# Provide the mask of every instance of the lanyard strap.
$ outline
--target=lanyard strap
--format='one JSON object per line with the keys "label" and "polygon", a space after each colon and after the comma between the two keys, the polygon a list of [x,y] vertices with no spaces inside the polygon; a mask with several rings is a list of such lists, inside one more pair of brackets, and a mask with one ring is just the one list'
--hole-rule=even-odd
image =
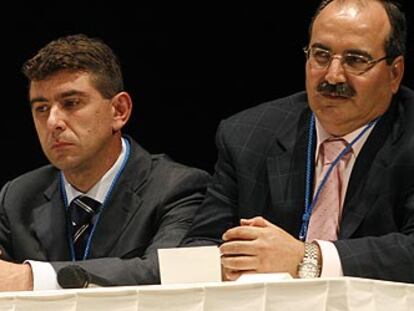
{"label": "lanyard strap", "polygon": [[334,168],[338,163],[343,156],[350,151],[353,145],[378,121],[378,118],[368,123],[360,133],[344,148],[330,165],[321,182],[316,191],[312,201],[310,201],[311,187],[313,183],[312,179],[314,168],[313,161],[314,157],[313,153],[313,149],[315,141],[314,136],[315,122],[315,118],[312,112],[309,124],[309,129],[307,151],[307,155],[305,184],[305,208],[304,212],[302,216],[302,222],[301,229],[299,235],[299,240],[305,241],[308,229],[309,222],[311,215],[312,211],[316,204],[320,194],[327,181],[328,178]]}
{"label": "lanyard strap", "polygon": [[[102,212],[106,206],[108,200],[112,193],[114,188],[122,173],[125,167],[129,157],[130,153],[130,144],[128,139],[124,139],[126,148],[125,156],[122,163],[120,168],[113,179],[108,191],[106,194],[104,201],[101,206],[98,210],[96,220],[93,225],[86,244],[82,261],[88,258],[92,239],[94,234]],[[67,221],[68,226],[67,235],[69,243],[71,258],[72,261],[76,261],[75,251],[74,248],[73,241],[72,237],[70,233],[71,232],[70,227],[70,221]],[[60,184],[62,197],[66,211],[69,207],[66,191],[64,185],[62,172],[60,172]]]}

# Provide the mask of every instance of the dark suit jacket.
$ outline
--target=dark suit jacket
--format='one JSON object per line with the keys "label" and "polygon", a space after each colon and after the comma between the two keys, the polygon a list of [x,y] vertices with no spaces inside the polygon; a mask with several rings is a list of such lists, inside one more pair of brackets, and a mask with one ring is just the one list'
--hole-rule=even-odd
{"label": "dark suit jacket", "polygon": [[[198,244],[221,243],[221,236],[224,231],[239,224],[240,218],[249,218],[260,215],[286,230],[295,237],[299,236],[302,215],[304,210],[306,153],[310,113],[305,92],[257,106],[237,114],[221,122],[217,134],[218,159],[212,184],[208,188],[205,201],[199,208],[191,229],[183,244]],[[414,282],[414,92],[403,87],[395,97],[389,109],[381,118],[369,136],[354,165],[347,191],[340,228],[339,240],[335,242],[345,275],[402,281]]]}
{"label": "dark suit jacket", "polygon": [[[175,163],[164,155],[151,155],[128,137],[131,144],[131,153],[126,166],[101,216],[92,241],[89,260],[75,262],[88,271],[105,278],[115,285],[128,285],[154,283],[160,282],[157,256],[157,249],[177,246],[184,236],[190,225],[197,207],[202,202],[209,175],[203,171]],[[28,259],[51,262],[56,270],[71,264],[64,205],[59,185],[58,170],[49,165],[23,175],[7,183],[0,192],[0,246],[3,259],[19,262]]]}

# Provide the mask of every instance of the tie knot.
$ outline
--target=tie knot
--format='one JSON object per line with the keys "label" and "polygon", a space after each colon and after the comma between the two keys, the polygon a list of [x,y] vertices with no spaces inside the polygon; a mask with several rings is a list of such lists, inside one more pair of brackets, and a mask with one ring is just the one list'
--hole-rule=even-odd
{"label": "tie knot", "polygon": [[84,195],[80,195],[72,200],[69,207],[68,211],[69,211],[72,228],[71,230],[75,251],[75,257],[79,260],[83,258],[85,248],[93,221],[93,218],[96,213],[101,205],[99,202],[89,197]]}
{"label": "tie knot", "polygon": [[75,208],[83,210],[86,214],[91,214],[95,213],[101,204],[97,201],[85,195],[80,195],[76,197],[72,201],[71,205]]}
{"label": "tie knot", "polygon": [[84,195],[80,195],[72,200],[69,208],[71,217],[72,225],[76,228],[86,225],[90,224],[93,217],[97,211],[101,204],[97,201],[89,197]]}
{"label": "tie knot", "polygon": [[329,139],[323,142],[321,150],[323,157],[323,163],[324,165],[333,163],[334,161],[342,151],[346,148],[347,144],[347,143],[344,139],[340,138],[336,138],[334,139]]}

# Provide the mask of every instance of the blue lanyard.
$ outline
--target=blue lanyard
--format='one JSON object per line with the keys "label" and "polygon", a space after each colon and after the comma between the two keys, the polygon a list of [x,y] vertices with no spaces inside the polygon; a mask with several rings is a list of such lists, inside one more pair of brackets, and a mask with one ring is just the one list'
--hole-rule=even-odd
{"label": "blue lanyard", "polygon": [[[113,189],[120,177],[125,167],[130,154],[130,144],[128,140],[124,138],[126,149],[125,156],[122,163],[120,168],[114,178],[105,197],[104,201],[101,207],[98,211],[97,217],[95,222],[93,225],[86,244],[84,254],[82,260],[86,260],[89,255],[92,238],[94,234],[102,212],[106,206],[108,199],[112,193]],[[66,191],[64,185],[62,172],[60,172],[60,183],[63,200],[66,211],[69,207]],[[72,261],[76,261],[75,251],[71,234],[70,226],[68,224],[68,235],[67,235],[69,243],[71,258]]]}
{"label": "blue lanyard", "polygon": [[306,239],[310,217],[313,209],[315,206],[321,192],[329,176],[334,168],[338,163],[343,156],[350,151],[355,142],[357,142],[366,132],[370,128],[378,121],[378,118],[368,123],[362,131],[343,149],[331,164],[317,189],[312,201],[310,201],[311,185],[313,182],[312,178],[314,169],[313,160],[314,156],[313,155],[314,138],[315,118],[313,112],[310,119],[307,150],[306,175],[305,180],[306,184],[305,189],[305,210],[302,216],[302,222],[301,229],[299,235],[299,239],[303,241]]}

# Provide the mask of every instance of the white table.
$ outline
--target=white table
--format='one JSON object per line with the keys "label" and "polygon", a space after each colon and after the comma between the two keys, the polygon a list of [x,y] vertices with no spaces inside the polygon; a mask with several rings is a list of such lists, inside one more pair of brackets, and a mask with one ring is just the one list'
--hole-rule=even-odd
{"label": "white table", "polygon": [[33,292],[6,292],[0,293],[0,310],[17,311],[25,310],[36,311],[52,311],[96,310],[103,311],[107,310],[138,311],[212,310],[217,311],[247,310],[251,311],[272,310],[296,311],[303,310],[319,311],[332,310],[374,310],[383,311],[414,310],[414,284],[388,282],[357,278],[339,278],[308,280],[286,280],[271,282],[260,282],[244,283],[234,282],[169,285],[136,286],[128,287],[93,288],[74,290],[43,291]]}

